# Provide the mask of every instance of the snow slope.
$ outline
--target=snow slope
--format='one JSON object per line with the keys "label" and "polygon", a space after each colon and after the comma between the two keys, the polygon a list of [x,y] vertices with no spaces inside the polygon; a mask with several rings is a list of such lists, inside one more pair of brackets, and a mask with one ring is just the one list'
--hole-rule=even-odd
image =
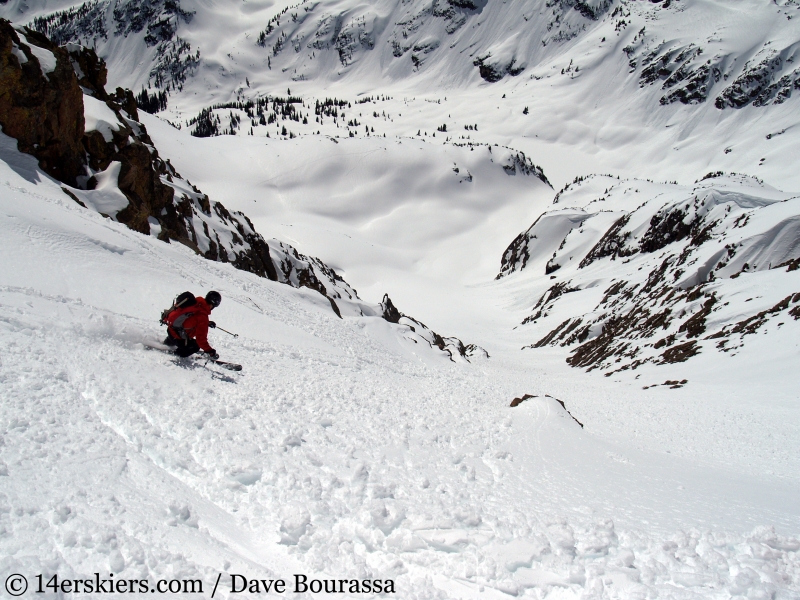
{"label": "snow slope", "polygon": [[[685,458],[646,447],[660,442],[645,429],[661,402],[656,391],[648,409],[635,389],[560,371],[555,359],[536,365],[509,351],[478,365],[457,365],[403,341],[392,325],[378,319],[334,316],[317,292],[292,288],[200,258],[185,247],[141,235],[74,203],[26,157],[5,146],[1,167],[2,286],[1,446],[0,539],[3,573],[44,573],[72,577],[111,572],[126,578],[200,578],[209,590],[220,571],[264,578],[304,573],[310,577],[394,579],[400,598],[485,597],[725,597],[738,596],[794,598],[800,594],[796,454],[786,453],[784,478],[765,472],[780,465],[775,456],[748,455],[752,466],[714,464],[709,435],[719,435],[730,456],[745,454],[742,438],[725,438],[710,418],[697,433],[695,455]],[[155,317],[178,289],[219,289],[225,298],[214,319],[241,336],[236,341],[215,331],[213,341],[223,357],[246,364],[240,376],[197,362],[181,362],[141,344],[160,337]],[[642,430],[640,438],[614,439],[596,415],[609,411],[616,396],[616,418]],[[678,390],[658,428],[680,440],[691,440],[674,416]],[[748,425],[766,444],[779,418]],[[583,430],[548,393],[566,400],[571,413],[588,426]],[[539,395],[510,409],[510,399],[524,392]],[[703,414],[690,400],[686,416]],[[711,394],[712,407],[725,400]]]}
{"label": "snow slope", "polygon": [[[341,320],[317,291],[281,285],[134,232],[100,214],[120,205],[111,170],[81,208],[7,138],[0,137],[0,553],[1,572],[82,577],[99,571],[129,578],[202,578],[208,594],[219,572],[268,577],[392,578],[399,598],[800,598],[800,471],[797,364],[797,223],[796,2],[780,0],[634,2],[454,0],[448,2],[323,0],[299,5],[268,0],[86,3],[8,0],[0,16],[26,23],[59,9],[84,8],[47,22],[48,33],[97,47],[109,63],[111,84],[168,89],[168,108],[157,117],[140,115],[159,153],[213,200],[248,215],[276,254],[307,266],[318,256],[333,287],[343,274]],[[211,333],[222,358],[245,364],[241,376],[144,348],[164,335],[155,322],[161,310],[182,290],[220,289],[225,300],[213,318],[240,338]],[[395,324],[368,315],[387,291],[400,310],[489,350],[490,359],[454,364],[406,319]],[[610,317],[667,307],[674,318],[642,337],[633,318],[617,341],[582,353],[604,369],[573,369],[564,361],[578,346],[601,339]],[[695,342],[701,351],[686,362],[661,360],[670,349]],[[506,277],[494,281],[508,244],[533,224],[505,265]],[[101,133],[115,120],[96,107],[86,112]],[[196,139],[198,122],[233,135]],[[640,295],[654,272],[658,295]],[[700,179],[717,170],[746,174]]]}

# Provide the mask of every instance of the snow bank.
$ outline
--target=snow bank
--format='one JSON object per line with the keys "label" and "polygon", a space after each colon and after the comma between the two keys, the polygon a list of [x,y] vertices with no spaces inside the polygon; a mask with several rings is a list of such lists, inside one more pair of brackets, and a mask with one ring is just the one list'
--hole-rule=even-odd
{"label": "snow bank", "polygon": [[101,214],[106,215],[112,218],[116,217],[117,213],[126,208],[130,204],[127,198],[119,189],[118,183],[121,167],[121,163],[113,161],[106,170],[96,174],[97,186],[91,193],[78,193],[81,200],[87,207],[91,208]]}
{"label": "snow bank", "polygon": [[55,55],[50,51],[30,43],[29,48],[31,52],[39,62],[42,72],[46,75],[48,75],[54,71],[57,65],[57,61]]}

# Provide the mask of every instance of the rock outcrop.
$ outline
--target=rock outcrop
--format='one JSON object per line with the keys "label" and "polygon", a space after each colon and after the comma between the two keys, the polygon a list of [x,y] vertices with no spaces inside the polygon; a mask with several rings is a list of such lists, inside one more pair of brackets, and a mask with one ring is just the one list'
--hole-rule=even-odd
{"label": "rock outcrop", "polygon": [[[19,150],[37,157],[43,171],[66,185],[65,190],[74,200],[128,226],[135,231],[184,244],[210,260],[231,263],[236,267],[276,281],[312,288],[327,296],[326,289],[314,273],[322,268],[312,262],[293,265],[294,276],[279,275],[270,252],[270,246],[257,232],[245,215],[227,210],[222,204],[213,201],[180,175],[158,152],[139,118],[136,101],[131,91],[118,88],[112,95],[106,91],[107,67],[93,50],[71,43],[63,47],[56,46],[41,34],[26,28],[14,28],[8,21],[0,21],[0,123],[5,134],[17,139]],[[278,264],[285,265],[290,251],[278,250]]]}
{"label": "rock outcrop", "polygon": [[499,279],[523,270],[541,274],[533,285],[536,301],[522,325],[536,341],[525,348],[560,346],[572,349],[567,362],[576,367],[609,369],[608,374],[649,364],[682,363],[703,352],[717,351],[735,354],[749,336],[776,320],[775,328],[800,318],[800,294],[794,274],[800,264],[800,200],[748,177],[713,173],[692,186],[621,180],[597,175],[574,182],[559,195],[558,204],[575,205],[546,212],[527,231],[517,236],[504,254]]}
{"label": "rock outcrop", "polygon": [[43,171],[62,182],[77,186],[77,178],[84,174],[86,161],[83,145],[84,128],[83,97],[67,51],[50,42],[45,36],[26,29],[16,30],[8,21],[0,20],[0,125],[6,135],[17,139],[19,150],[37,157]]}
{"label": "rock outcrop", "polygon": [[674,40],[657,42],[657,38],[648,37],[643,30],[625,49],[632,72],[639,70],[639,83],[642,88],[659,84],[666,93],[659,99],[662,105],[678,102],[685,104],[700,104],[712,98],[717,109],[740,108],[750,105],[758,107],[785,103],[800,87],[800,70],[794,66],[800,57],[800,48],[796,40],[780,49],[774,48],[772,41],[767,41],[759,48],[751,48],[744,52],[714,52],[693,41],[682,43]]}
{"label": "rock outcrop", "polygon": [[388,322],[400,325],[405,325],[411,333],[410,339],[418,343],[426,343],[432,348],[436,348],[448,354],[452,362],[461,361],[471,362],[471,359],[480,358],[489,358],[488,352],[479,346],[472,344],[465,345],[460,339],[453,337],[444,337],[432,330],[420,321],[401,312],[396,308],[389,296],[385,294],[380,305],[380,316]]}

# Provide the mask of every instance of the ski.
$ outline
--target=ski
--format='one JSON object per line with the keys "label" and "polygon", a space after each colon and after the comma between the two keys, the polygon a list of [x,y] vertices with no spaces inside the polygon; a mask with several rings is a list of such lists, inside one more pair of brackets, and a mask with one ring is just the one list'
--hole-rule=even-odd
{"label": "ski", "polygon": [[[213,363],[224,369],[238,372],[242,370],[242,365],[213,359],[207,356],[201,355],[195,355],[186,358],[196,361],[204,361]],[[174,348],[158,343],[150,342],[143,344],[146,349],[159,351],[170,355],[176,357],[174,353]]]}
{"label": "ski", "polygon": [[[237,371],[237,372],[242,370],[242,365],[213,359],[207,359],[211,362],[225,369],[232,371]],[[201,359],[204,357],[199,357],[197,358]]]}

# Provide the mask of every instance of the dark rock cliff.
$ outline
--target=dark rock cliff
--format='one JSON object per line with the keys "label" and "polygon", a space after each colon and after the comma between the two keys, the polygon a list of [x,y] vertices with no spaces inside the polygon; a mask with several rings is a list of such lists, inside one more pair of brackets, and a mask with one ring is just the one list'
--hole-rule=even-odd
{"label": "dark rock cliff", "polygon": [[[19,151],[36,156],[43,171],[73,189],[67,193],[83,205],[87,197],[80,192],[95,189],[99,176],[118,163],[117,186],[129,203],[112,217],[139,233],[155,235],[163,241],[178,241],[211,260],[232,263],[235,267],[278,281],[278,275],[267,244],[244,215],[231,212],[183,179],[170,164],[160,156],[139,117],[135,99],[131,91],[119,88],[111,95],[106,90],[107,70],[104,62],[90,49],[74,44],[58,47],[41,34],[26,28],[15,28],[8,21],[0,20],[0,123],[5,134],[17,139]],[[108,129],[85,131],[84,107],[89,97],[101,102],[115,115]],[[298,279],[313,282],[316,278],[312,274]]]}
{"label": "dark rock cliff", "polygon": [[63,182],[76,186],[78,176],[84,174],[86,161],[82,141],[84,133],[83,95],[66,51],[53,44],[45,36],[26,30],[24,35],[14,29],[8,21],[0,20],[0,123],[5,134],[18,140],[18,149],[37,158],[44,172]]}

